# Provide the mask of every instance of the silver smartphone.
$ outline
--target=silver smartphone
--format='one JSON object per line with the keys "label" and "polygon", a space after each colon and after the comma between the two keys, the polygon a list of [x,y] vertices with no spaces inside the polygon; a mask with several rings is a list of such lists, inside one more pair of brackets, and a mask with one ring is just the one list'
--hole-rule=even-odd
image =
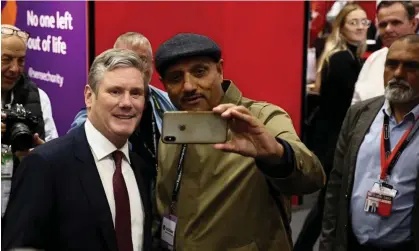
{"label": "silver smartphone", "polygon": [[178,111],[174,112],[165,112],[163,116],[162,135],[161,137],[163,142],[167,144],[208,144],[223,143],[227,141],[228,126],[226,120],[222,119],[220,115],[213,112],[197,112]]}

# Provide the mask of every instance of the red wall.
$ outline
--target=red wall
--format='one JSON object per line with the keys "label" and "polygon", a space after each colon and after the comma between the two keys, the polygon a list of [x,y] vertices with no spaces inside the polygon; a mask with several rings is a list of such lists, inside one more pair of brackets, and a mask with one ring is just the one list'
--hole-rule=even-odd
{"label": "red wall", "polygon": [[376,5],[377,1],[357,1],[358,4],[365,9],[366,12],[368,17],[371,21],[375,22],[376,12]]}
{"label": "red wall", "polygon": [[[302,71],[304,15],[304,2],[156,2],[95,2],[95,41],[96,55],[113,46],[116,37],[127,31],[138,31],[149,38],[154,50],[164,41],[175,34],[181,32],[194,32],[206,35],[214,39],[222,47],[225,66],[225,78],[232,79],[240,88],[246,97],[270,102],[281,106],[290,113],[298,132],[300,128],[301,108]],[[155,75],[152,83],[159,87],[163,87]]]}

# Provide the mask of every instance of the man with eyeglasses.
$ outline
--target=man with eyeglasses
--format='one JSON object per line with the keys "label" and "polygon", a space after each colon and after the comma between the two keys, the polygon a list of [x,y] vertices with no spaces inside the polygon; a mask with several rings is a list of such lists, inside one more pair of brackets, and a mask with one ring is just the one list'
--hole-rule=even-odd
{"label": "man with eyeglasses", "polygon": [[411,1],[382,1],[378,3],[376,11],[378,32],[384,46],[385,47],[371,54],[366,61],[358,77],[355,87],[354,94],[352,100],[352,104],[385,94],[384,93],[384,84],[383,80],[384,66],[389,47],[391,46],[394,41],[406,35],[415,34],[418,21],[415,17],[415,8]]}
{"label": "man with eyeglasses", "polygon": [[[26,52],[27,48],[26,44],[29,38],[29,34],[12,25],[1,24],[1,29],[1,122],[1,143],[7,145],[12,145],[13,159],[13,171],[10,173],[13,181],[15,170],[19,164],[21,159],[29,153],[30,149],[21,149],[34,147],[39,145],[58,136],[52,114],[50,101],[46,93],[37,87],[24,73],[24,68]],[[16,129],[16,123],[11,123],[7,122],[8,118],[4,109],[14,108],[16,104],[20,104],[27,110],[39,118],[31,146],[21,144],[22,140],[16,139],[12,142],[7,141],[8,134],[15,133],[10,129]],[[4,205],[2,205],[2,214],[6,208],[9,195],[8,190],[12,181],[6,179],[2,184],[2,200],[4,200]],[[20,144],[19,149],[15,149],[18,144]],[[30,139],[26,140],[30,145]]]}
{"label": "man with eyeglasses", "polygon": [[[51,104],[47,94],[33,83],[24,72],[25,59],[27,47],[26,44],[29,38],[29,34],[12,25],[7,25],[3,24],[1,27],[1,92],[2,110],[7,105],[11,105],[20,104],[34,115],[41,118],[34,137],[34,146],[38,145],[50,140],[58,137],[58,135],[52,115]],[[6,124],[2,122],[7,116],[2,112],[2,118],[1,131],[3,136],[6,130]]]}

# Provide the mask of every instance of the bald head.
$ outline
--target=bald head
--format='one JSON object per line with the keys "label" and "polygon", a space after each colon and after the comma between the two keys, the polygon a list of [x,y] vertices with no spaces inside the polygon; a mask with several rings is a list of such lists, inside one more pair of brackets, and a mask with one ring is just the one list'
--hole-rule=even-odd
{"label": "bald head", "polygon": [[385,96],[390,102],[397,103],[402,103],[419,102],[419,35],[413,34],[415,35],[407,35],[395,41],[389,48],[385,65],[384,77],[385,83]]}
{"label": "bald head", "polygon": [[15,26],[3,24],[1,27],[2,31],[1,40],[1,87],[3,91],[7,91],[11,89],[20,77],[24,70],[24,66],[26,53],[26,43],[28,35]]}
{"label": "bald head", "polygon": [[13,25],[7,24],[2,24],[1,27],[4,28],[9,28],[20,31],[21,30],[17,27]]}
{"label": "bald head", "polygon": [[145,73],[145,81],[147,84],[150,82],[153,71],[153,56],[151,43],[149,41],[145,36],[139,33],[135,32],[128,32],[119,36],[115,41],[114,48],[122,49],[126,49],[134,51],[139,57],[142,60],[147,63],[149,69]]}
{"label": "bald head", "polygon": [[17,27],[13,25],[6,24],[2,24],[1,27],[1,31],[2,39],[15,36],[19,38],[26,44],[27,41],[29,37],[29,35],[27,32],[23,31]]}
{"label": "bald head", "polygon": [[140,48],[144,50],[137,56],[145,56],[152,59],[152,48],[151,44],[147,38],[143,35],[139,33],[135,32],[128,32],[119,36],[115,42],[114,47],[115,48],[120,48],[124,47],[126,49],[131,49],[131,51],[134,47],[135,49]]}

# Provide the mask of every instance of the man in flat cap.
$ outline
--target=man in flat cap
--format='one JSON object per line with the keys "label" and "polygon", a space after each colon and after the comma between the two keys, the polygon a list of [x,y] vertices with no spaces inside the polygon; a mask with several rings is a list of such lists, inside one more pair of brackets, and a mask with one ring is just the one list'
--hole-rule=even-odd
{"label": "man in flat cap", "polygon": [[180,110],[191,111],[213,111],[229,121],[229,139],[226,143],[213,145],[191,144],[186,146],[161,143],[159,147],[159,167],[157,181],[157,206],[162,219],[162,243],[177,250],[187,251],[192,250],[209,251],[240,250],[287,251],[292,250],[292,244],[290,228],[290,196],[311,193],[321,188],[326,180],[320,161],[304,145],[297,136],[289,117],[284,110],[274,105],[245,98],[231,80],[223,80],[223,63],[219,46],[209,38],[198,34],[178,34],[162,44],[156,53],[155,60],[156,68],[173,104]]}

